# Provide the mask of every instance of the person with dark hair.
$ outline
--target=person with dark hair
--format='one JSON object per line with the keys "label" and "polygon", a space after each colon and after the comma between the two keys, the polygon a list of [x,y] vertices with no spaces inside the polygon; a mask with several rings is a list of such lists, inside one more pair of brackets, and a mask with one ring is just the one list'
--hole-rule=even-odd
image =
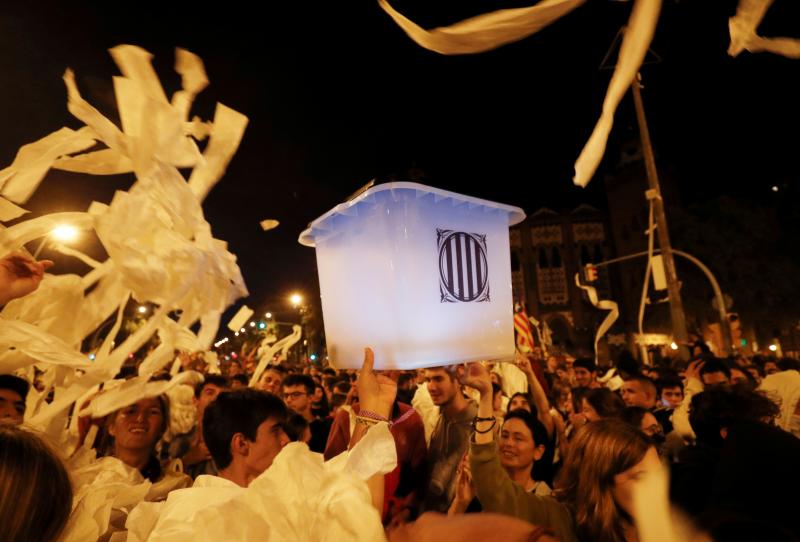
{"label": "person with dark hair", "polygon": [[113,412],[106,421],[106,430],[109,440],[103,447],[103,452],[121,461],[128,466],[137,470],[144,478],[154,482],[158,481],[164,473],[160,462],[156,454],[156,446],[166,430],[169,420],[168,404],[165,397],[159,396],[142,399]]}
{"label": "person with dark hair", "polygon": [[321,384],[315,384],[314,395],[313,393],[311,404],[312,402],[311,410],[313,415],[317,418],[326,419],[330,412],[330,408],[324,388]]}
{"label": "person with dark hair", "polygon": [[311,433],[308,421],[301,415],[293,411],[289,411],[284,428],[286,434],[291,442],[302,442],[308,444],[311,439]]}
{"label": "person with dark hair", "polygon": [[465,376],[465,383],[479,391],[481,399],[478,414],[474,422],[474,434],[470,448],[470,465],[477,495],[485,511],[511,515],[541,526],[552,528],[562,542],[572,542],[578,540],[601,540],[615,542],[624,542],[636,527],[633,512],[633,486],[635,480],[660,466],[656,451],[643,433],[618,420],[610,419],[588,424],[576,433],[552,496],[541,496],[529,493],[512,481],[501,465],[493,430],[496,421],[491,415],[491,389],[486,369],[478,363],[471,363]]}
{"label": "person with dark hair", "polygon": [[204,413],[207,408],[217,397],[221,393],[229,389],[229,379],[221,375],[205,375],[204,381],[195,386],[195,405],[197,416],[197,425],[188,433],[179,435],[170,442],[168,453],[170,457],[181,459],[186,473],[195,478],[203,474],[218,474],[203,438],[202,427]]}
{"label": "person with dark hair", "polygon": [[744,386],[754,390],[757,387],[756,382],[752,375],[742,367],[738,366],[730,367],[730,384],[734,386]]}
{"label": "person with dark hair", "polygon": [[731,372],[728,366],[721,360],[717,358],[710,358],[705,362],[700,370],[700,376],[704,386],[708,386],[724,384],[729,384],[730,380]]}
{"label": "person with dark hair", "polygon": [[578,387],[594,389],[603,387],[597,380],[597,367],[593,359],[587,357],[585,358],[579,358],[574,361],[573,368],[576,383]]}
{"label": "person with dark hair", "polygon": [[617,360],[616,365],[617,373],[624,379],[629,376],[639,374],[641,365],[634,357],[628,349],[621,351]]}
{"label": "person with dark hair", "polygon": [[57,542],[67,524],[73,501],[73,489],[67,472],[60,458],[41,438],[17,426],[0,424],[0,499],[0,524],[2,531],[1,539],[7,542]]}
{"label": "person with dark hair", "polygon": [[563,424],[556,424],[556,420],[550,411],[550,404],[542,384],[544,377],[543,373],[540,378],[534,369],[531,358],[518,352],[514,359],[514,364],[526,375],[530,397],[533,401],[531,411],[546,429],[547,439],[539,443],[545,445],[545,453],[535,466],[534,476],[539,480],[544,481],[551,485],[555,474],[554,462],[559,432],[563,432]]}
{"label": "person with dark hair", "polygon": [[393,444],[387,425],[397,385],[386,377],[373,372],[374,355],[370,349],[365,349],[365,361],[358,381],[365,407],[358,419],[350,445],[353,454],[343,464],[356,468],[326,468],[320,457],[298,442],[290,443],[284,429],[288,411],[284,403],[275,395],[260,390],[244,389],[222,393],[206,411],[203,428],[209,448],[220,471],[220,476],[199,476],[192,488],[172,493],[162,508],[142,511],[147,520],[137,526],[140,540],[255,540],[263,538],[286,540],[323,539],[340,540],[343,535],[357,533],[377,536],[353,536],[349,538],[371,540],[384,537],[377,511],[383,496],[383,473],[395,454],[386,447]]}
{"label": "person with dark hair", "polygon": [[313,452],[324,453],[331,426],[331,421],[316,417],[312,411],[312,402],[316,386],[311,376],[300,374],[291,374],[283,380],[283,397],[288,407],[304,417],[309,423],[312,436],[309,447]]}
{"label": "person with dark hair", "polygon": [[664,432],[661,425],[652,412],[641,407],[626,407],[618,417],[623,421],[645,433],[653,441],[656,446],[662,445],[664,441]]}
{"label": "person with dark hair", "polygon": [[659,397],[660,406],[670,410],[678,407],[682,403],[684,392],[684,384],[680,377],[676,374],[665,374],[656,381],[657,393]]}
{"label": "person with dark hair", "polygon": [[[540,421],[527,410],[512,410],[506,415],[499,434],[498,445],[501,464],[512,481],[530,493],[541,496],[550,495],[552,491],[548,484],[534,479],[533,472],[534,463],[542,458],[548,438],[546,430]],[[481,510],[480,504],[475,497],[475,492],[471,477],[467,455],[460,466],[458,473],[458,490],[449,510],[448,515]]]}
{"label": "person with dark hair", "polygon": [[269,393],[248,388],[219,394],[216,400],[206,409],[203,421],[203,433],[205,441],[219,472],[219,477],[234,483],[241,487],[245,487],[271,465],[273,460],[289,440],[283,428],[287,415],[286,405],[277,397]]}
{"label": "person with dark hair", "polygon": [[0,377],[0,424],[9,424],[18,425],[23,422],[26,407],[25,404],[30,385],[27,381],[19,377],[8,374],[2,374]]}
{"label": "person with dark hair", "polygon": [[416,375],[410,372],[403,372],[399,374],[397,382],[398,388],[397,401],[410,405],[416,390]]}
{"label": "person with dark hair", "polygon": [[230,379],[230,386],[231,390],[248,387],[249,381],[246,375],[242,374],[232,376]]}
{"label": "person with dark hair", "polygon": [[229,389],[230,386],[229,379],[221,375],[208,374],[210,375],[204,375],[204,380],[195,386],[195,398],[199,401],[203,401],[205,407],[216,398],[218,394]]}
{"label": "person with dark hair", "polygon": [[712,531],[718,526],[734,519],[759,521],[783,527],[798,536],[800,531],[796,518],[796,507],[793,500],[784,498],[786,489],[800,487],[800,470],[797,465],[797,459],[800,455],[800,441],[793,436],[771,425],[779,413],[779,407],[764,394],[739,386],[713,386],[693,396],[690,404],[689,419],[696,436],[695,443],[681,452],[671,472],[670,498],[703,527]]}
{"label": "person with dark hair", "polygon": [[439,417],[430,439],[427,458],[429,470],[428,483],[422,506],[422,511],[435,511],[443,513],[447,511],[455,495],[456,485],[456,473],[460,460],[467,449],[471,423],[477,412],[477,405],[465,397],[455,374],[455,368],[433,367],[425,370],[428,391],[434,404],[439,407]]}
{"label": "person with dark hair", "polygon": [[511,397],[509,401],[508,408],[508,412],[521,409],[529,412],[533,411],[532,402],[528,393],[522,392],[515,392]]}
{"label": "person with dark hair", "polygon": [[596,389],[588,389],[582,397],[581,407],[581,411],[587,422],[595,422],[602,419],[619,417],[625,408],[625,404],[619,396],[613,392],[605,388],[600,388]]}
{"label": "person with dark hair", "polygon": [[637,406],[648,409],[652,409],[656,407],[657,393],[657,389],[655,383],[650,379],[641,375],[628,375],[624,380],[621,390],[621,396],[626,406]]}

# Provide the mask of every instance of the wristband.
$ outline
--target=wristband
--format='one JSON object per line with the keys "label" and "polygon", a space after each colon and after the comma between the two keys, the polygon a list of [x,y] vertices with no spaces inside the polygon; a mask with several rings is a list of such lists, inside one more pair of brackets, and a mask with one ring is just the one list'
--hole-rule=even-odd
{"label": "wristband", "polygon": [[358,417],[361,417],[377,421],[388,422],[388,418],[387,418],[369,410],[359,409]]}

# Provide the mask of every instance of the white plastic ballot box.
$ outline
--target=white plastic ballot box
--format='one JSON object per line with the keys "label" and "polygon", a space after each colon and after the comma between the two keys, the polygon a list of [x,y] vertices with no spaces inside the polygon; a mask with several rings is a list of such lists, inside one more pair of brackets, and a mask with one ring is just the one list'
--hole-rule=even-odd
{"label": "white plastic ballot box", "polygon": [[381,369],[415,369],[470,361],[511,359],[514,353],[513,313],[509,239],[509,226],[524,221],[525,215],[521,209],[410,182],[393,182],[375,186],[342,203],[312,222],[299,238],[301,244],[316,249],[326,341],[331,363],[338,368],[361,368],[364,346],[371,346],[375,353],[375,367]]}

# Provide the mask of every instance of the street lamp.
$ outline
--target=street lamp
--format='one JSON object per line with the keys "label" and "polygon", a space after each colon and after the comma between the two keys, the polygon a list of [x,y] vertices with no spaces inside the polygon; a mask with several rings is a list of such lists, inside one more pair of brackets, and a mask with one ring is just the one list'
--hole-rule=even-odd
{"label": "street lamp", "polygon": [[71,242],[77,239],[78,235],[78,229],[71,225],[63,224],[58,226],[52,230],[51,235],[55,240],[63,242]]}
{"label": "street lamp", "polygon": [[57,242],[68,243],[75,241],[79,237],[79,232],[77,228],[68,224],[61,224],[52,230],[47,236],[43,237],[34,254],[33,255],[34,259],[38,259],[40,253],[44,247],[48,239],[48,236]]}
{"label": "street lamp", "polygon": [[290,296],[290,301],[293,307],[296,308],[301,304],[303,300],[302,296],[299,293],[295,293]]}
{"label": "street lamp", "polygon": [[140,305],[137,310],[141,314],[145,314],[147,311],[147,307],[144,305]]}

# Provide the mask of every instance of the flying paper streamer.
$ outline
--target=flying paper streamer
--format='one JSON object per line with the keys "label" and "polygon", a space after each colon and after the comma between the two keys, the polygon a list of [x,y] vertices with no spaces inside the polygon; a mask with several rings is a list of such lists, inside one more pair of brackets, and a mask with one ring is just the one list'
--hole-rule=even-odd
{"label": "flying paper streamer", "polygon": [[[125,386],[128,396],[105,395],[88,405],[91,412],[106,411],[140,394],[160,393],[190,377],[181,375],[155,389],[145,381],[172,360],[175,350],[189,352],[206,350],[216,334],[222,312],[247,291],[234,255],[228,252],[226,243],[214,238],[200,206],[203,198],[223,174],[241,140],[248,118],[218,103],[214,121],[188,120],[194,97],[209,84],[200,58],[185,50],[176,50],[176,69],[184,85],[169,101],[151,64],[151,54],[138,47],[123,44],[110,51],[122,75],[113,79],[121,129],[81,97],[74,75],[69,69],[64,76],[70,112],[86,125],[78,129],[63,128],[21,148],[12,164],[0,171],[0,220],[16,219],[26,211],[20,207],[34,193],[50,168],[97,175],[135,172],[136,180],[127,192],[117,192],[110,203],[94,202],[88,212],[54,213],[0,229],[0,250],[8,253],[45,236],[62,223],[96,233],[109,257],[101,263],[70,247],[54,246],[61,253],[81,260],[93,269],[85,275],[46,276],[37,292],[8,304],[1,313],[0,343],[8,348],[0,355],[0,371],[41,369],[46,387],[54,390],[54,400],[49,404],[34,397],[26,422],[44,431],[67,453],[75,449],[75,426],[66,432],[66,410],[77,400],[89,396],[100,385],[113,379],[129,356],[157,334],[160,343],[140,365],[140,378]],[[124,309],[131,297],[156,307],[153,314],[132,334],[118,345],[114,340],[123,323]],[[94,362],[79,350],[83,342],[111,317],[114,325],[98,338]],[[193,168],[191,184],[176,168]],[[203,155],[195,141],[211,137]],[[198,320],[202,324],[198,337],[188,329]],[[178,323],[167,316],[175,310],[181,314]]]}
{"label": "flying paper streamer", "polygon": [[737,9],[736,15],[729,19],[729,28],[731,39],[728,54],[733,57],[737,56],[744,50],[754,53],[761,52],[769,52],[794,59],[800,58],[800,39],[786,38],[764,38],[757,35],[756,31],[773,0],[740,0]]}
{"label": "flying paper streamer", "polygon": [[279,225],[279,221],[272,219],[268,219],[260,222],[261,228],[262,226],[263,231],[268,231],[275,228]]}
{"label": "flying paper streamer", "polygon": [[586,292],[592,305],[601,310],[610,311],[597,330],[594,341],[595,362],[597,362],[598,356],[598,351],[597,346],[600,340],[606,333],[618,318],[619,314],[618,303],[608,300],[600,300],[595,288],[581,284],[580,279],[580,274],[576,272],[575,281],[577,286]]}
{"label": "flying paper streamer", "polygon": [[[523,39],[542,29],[583,4],[583,0],[544,0],[531,7],[493,11],[447,26],[428,31],[423,29],[393,9],[386,0],[379,0],[379,4],[408,35],[413,40],[424,48],[447,55],[480,53]],[[584,148],[576,161],[574,183],[580,186],[586,186],[594,174],[604,154],[608,136],[613,124],[613,116],[622,97],[633,81],[652,40],[660,12],[661,0],[635,0],[620,50],[618,61],[604,100],[601,116]]]}
{"label": "flying paper streamer", "polygon": [[248,320],[255,312],[246,305],[243,305],[236,314],[229,322],[227,325],[228,328],[233,331],[238,331],[246,324]]}

